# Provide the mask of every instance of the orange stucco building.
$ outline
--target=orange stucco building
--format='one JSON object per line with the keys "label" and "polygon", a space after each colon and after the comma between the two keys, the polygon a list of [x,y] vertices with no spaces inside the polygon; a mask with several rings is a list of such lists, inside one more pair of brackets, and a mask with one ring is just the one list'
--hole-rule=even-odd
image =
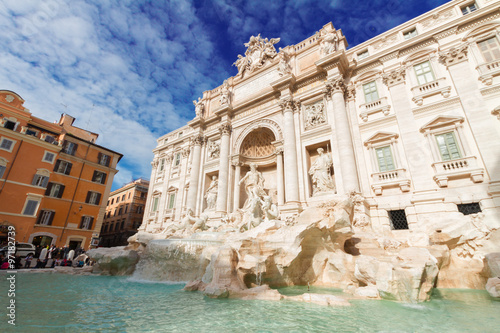
{"label": "orange stucco building", "polygon": [[0,90],[0,242],[5,241],[7,227],[12,224],[16,230],[16,240],[44,246],[53,244],[57,246],[67,245],[73,248],[82,247],[86,249],[93,243],[97,245],[106,205],[114,176],[117,172],[116,165],[123,155],[96,144],[98,134],[73,126],[74,118],[63,113],[58,123],[51,123],[34,116],[23,106],[24,100],[12,91]]}

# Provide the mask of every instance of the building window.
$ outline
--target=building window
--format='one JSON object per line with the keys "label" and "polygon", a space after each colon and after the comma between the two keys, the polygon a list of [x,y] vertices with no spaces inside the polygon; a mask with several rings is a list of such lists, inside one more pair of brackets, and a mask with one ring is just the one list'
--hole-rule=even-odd
{"label": "building window", "polygon": [[368,57],[369,55],[369,54],[368,50],[364,50],[366,51],[359,52],[357,55],[358,60],[361,60]]}
{"label": "building window", "polygon": [[125,194],[123,195],[122,196],[121,200],[124,201],[125,199]]}
{"label": "building window", "polygon": [[25,215],[31,216],[35,216],[40,202],[40,199],[36,199],[28,197],[28,198],[26,201],[22,214]]}
{"label": "building window", "polygon": [[0,142],[0,149],[5,150],[9,152],[12,152],[13,148],[14,148],[15,142],[12,140],[6,138],[2,138]]}
{"label": "building window", "polygon": [[433,72],[429,60],[414,66],[415,73],[418,81],[418,84],[421,85],[431,82],[435,80],[435,77]]}
{"label": "building window", "polygon": [[93,174],[92,181],[95,182],[102,184],[105,184],[106,178],[106,173],[95,170]]}
{"label": "building window", "polygon": [[466,215],[476,214],[482,211],[480,206],[479,203],[470,203],[468,204],[457,204],[458,211],[463,214]]}
{"label": "building window", "polygon": [[2,165],[0,165],[0,179],[2,178],[5,172],[6,168],[6,166]]}
{"label": "building window", "polygon": [[178,134],[178,138],[182,137],[183,133],[184,132],[179,132]]}
{"label": "building window", "polygon": [[51,152],[45,151],[44,156],[42,160],[44,162],[53,163],[55,158],[55,154]]}
{"label": "building window", "polygon": [[443,161],[446,161],[459,158],[461,157],[460,151],[458,147],[454,132],[450,132],[442,134],[435,135],[440,154]]}
{"label": "building window", "polygon": [[469,14],[474,11],[478,8],[475,2],[471,4],[460,8],[462,12],[464,16],[465,15]]}
{"label": "building window", "polygon": [[377,82],[373,81],[363,85],[363,90],[365,97],[365,102],[368,103],[375,101],[379,99],[376,83]]}
{"label": "building window", "polygon": [[160,164],[159,171],[163,171],[164,170],[165,160],[166,159],[161,159]]}
{"label": "building window", "polygon": [[54,172],[61,173],[66,175],[70,175],[71,170],[72,166],[72,163],[62,160],[57,160],[54,167]]}
{"label": "building window", "polygon": [[120,198],[118,195],[116,198],[116,203],[119,203]]}
{"label": "building window", "polygon": [[124,224],[125,220],[122,220],[121,224],[120,225],[120,229],[123,230],[124,228]]}
{"label": "building window", "polygon": [[175,204],[175,191],[174,193],[170,193],[169,196],[168,209],[173,209]]}
{"label": "building window", "polygon": [[51,225],[54,217],[55,213],[54,211],[46,210],[41,210],[39,217],[37,221],[37,224],[44,225]]}
{"label": "building window", "polygon": [[80,227],[80,229],[90,230],[92,227],[93,222],[94,218],[90,216],[83,216],[81,220]]}
{"label": "building window", "polygon": [[78,144],[68,141],[64,141],[62,152],[71,155],[75,155],[75,153],[78,147]]}
{"label": "building window", "polygon": [[57,140],[52,136],[48,135],[45,137],[45,141],[52,144],[53,143]]}
{"label": "building window", "polygon": [[107,167],[109,167],[110,161],[111,160],[110,156],[105,154],[99,153],[98,156],[98,164],[103,165]]}
{"label": "building window", "polygon": [[101,194],[97,192],[92,191],[88,191],[85,203],[96,205],[99,205]]}
{"label": "building window", "polygon": [[122,209],[120,206],[119,210],[118,215],[122,215]]}
{"label": "building window", "polygon": [[179,166],[181,161],[181,154],[179,153],[177,153],[175,158],[175,162],[174,164],[175,166]]}
{"label": "building window", "polygon": [[477,43],[478,46],[486,62],[492,62],[492,61],[500,59],[500,46],[498,41],[496,37],[493,37],[486,40]]}
{"label": "building window", "polygon": [[125,206],[124,214],[125,213],[126,214],[128,210],[128,206]]}
{"label": "building window", "polygon": [[129,200],[131,196],[131,192],[129,192],[128,194],[128,198]]}
{"label": "building window", "polygon": [[114,203],[114,198],[112,198],[111,201],[111,205],[115,204]]}
{"label": "building window", "polygon": [[395,169],[395,166],[390,146],[387,146],[379,148],[375,149],[377,158],[380,173],[381,172],[390,171]]}
{"label": "building window", "polygon": [[406,217],[405,212],[404,210],[390,210],[392,211],[388,211],[389,219],[393,230],[405,230],[409,229]]}
{"label": "building window", "polygon": [[36,173],[34,177],[32,183],[32,185],[46,188],[48,183],[49,178],[48,176],[41,174]]}
{"label": "building window", "polygon": [[7,119],[5,119],[4,128],[12,130],[15,130],[16,126],[17,128],[17,123]]}
{"label": "building window", "polygon": [[31,129],[27,129],[26,131],[26,135],[28,135],[36,137],[38,134],[39,133],[35,130]]}
{"label": "building window", "polygon": [[55,198],[61,198],[63,194],[65,187],[64,185],[60,184],[53,183],[49,183],[46,190],[45,195]]}
{"label": "building window", "polygon": [[137,213],[139,214],[143,212],[143,206],[138,206],[137,209]]}
{"label": "building window", "polygon": [[105,224],[103,228],[103,233],[106,233],[108,229],[108,224]]}
{"label": "building window", "polygon": [[159,199],[158,197],[154,197],[153,200],[151,211],[155,212],[158,211],[158,207]]}

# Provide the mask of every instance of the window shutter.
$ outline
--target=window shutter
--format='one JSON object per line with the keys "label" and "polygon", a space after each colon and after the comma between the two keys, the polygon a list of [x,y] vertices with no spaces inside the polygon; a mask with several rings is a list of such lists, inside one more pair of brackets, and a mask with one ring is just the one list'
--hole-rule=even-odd
{"label": "window shutter", "polygon": [[106,179],[107,175],[108,174],[103,173],[102,175],[101,184],[105,184]]}
{"label": "window shutter", "polygon": [[49,178],[50,177],[45,177],[43,178],[42,187],[47,187],[48,182]]}
{"label": "window shutter", "polygon": [[94,219],[93,217],[90,217],[89,222],[88,229],[91,230],[92,230],[93,223]]}
{"label": "window shutter", "polygon": [[33,180],[32,179],[32,184],[30,185],[36,185],[37,179],[38,179],[38,175],[36,174],[35,173]]}
{"label": "window shutter", "polygon": [[100,201],[101,195],[100,193],[97,193],[96,200],[95,204],[98,205],[99,205]]}
{"label": "window shutter", "polygon": [[56,172],[57,172],[58,169],[61,161],[59,160],[57,160],[54,167],[53,171]]}
{"label": "window shutter", "polygon": [[49,218],[48,225],[52,225],[52,222],[54,218],[55,212],[50,212],[50,216]]}
{"label": "window shutter", "polygon": [[111,159],[111,158],[109,155],[108,158],[106,160],[106,166],[109,167]]}
{"label": "window shutter", "polygon": [[88,203],[89,203],[91,194],[91,191],[88,191],[87,196],[85,202]]}
{"label": "window shutter", "polygon": [[72,151],[71,150],[71,155],[75,155],[76,151],[78,147],[78,144],[73,144]]}
{"label": "window shutter", "polygon": [[102,157],[102,153],[100,151],[98,154],[98,159],[97,163],[100,164],[101,164]]}
{"label": "window shutter", "polygon": [[82,216],[79,228],[82,229],[85,217],[83,216]]}
{"label": "window shutter", "polygon": [[65,187],[64,185],[60,185],[59,192],[57,197],[60,198],[62,197]]}
{"label": "window shutter", "polygon": [[36,224],[41,224],[41,221],[44,214],[44,210],[41,210],[38,217]]}
{"label": "window shutter", "polygon": [[73,164],[69,163],[68,162],[65,174],[67,175],[71,175],[70,174],[72,168],[72,165]]}
{"label": "window shutter", "polygon": [[53,185],[53,183],[49,183],[46,190],[45,195],[47,195],[47,197],[50,193],[51,189]]}
{"label": "window shutter", "polygon": [[92,181],[95,182],[97,177],[97,172],[99,171],[95,170],[93,174]]}

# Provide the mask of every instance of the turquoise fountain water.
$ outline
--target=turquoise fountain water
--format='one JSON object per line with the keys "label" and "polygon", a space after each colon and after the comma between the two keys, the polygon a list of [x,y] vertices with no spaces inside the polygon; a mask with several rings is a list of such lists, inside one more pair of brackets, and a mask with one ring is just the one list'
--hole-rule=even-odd
{"label": "turquoise fountain water", "polygon": [[[500,325],[500,302],[492,300],[486,292],[474,290],[436,290],[431,301],[417,304],[407,304],[388,301],[354,300],[351,307],[329,307],[289,301],[274,302],[270,301],[246,301],[234,299],[215,300],[204,297],[202,293],[182,291],[183,284],[151,283],[134,281],[129,277],[87,276],[71,276],[55,273],[29,273],[19,272],[17,276],[17,324],[14,330],[3,317],[0,322],[0,332],[224,332],[498,332]],[[285,295],[295,295],[307,292],[307,287],[290,287],[279,290]],[[6,276],[3,272],[0,276],[0,290],[7,290]],[[332,290],[311,287],[311,292],[332,294]],[[7,299],[1,296],[1,307],[5,310]]]}

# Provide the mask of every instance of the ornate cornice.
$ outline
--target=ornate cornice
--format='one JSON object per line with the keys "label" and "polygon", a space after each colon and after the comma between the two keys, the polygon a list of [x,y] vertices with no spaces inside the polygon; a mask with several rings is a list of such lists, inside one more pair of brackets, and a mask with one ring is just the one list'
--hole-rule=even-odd
{"label": "ornate cornice", "polygon": [[383,79],[383,83],[390,87],[401,83],[405,83],[406,69],[407,68],[401,67],[399,68],[394,70],[388,73],[384,73],[382,77]]}
{"label": "ornate cornice", "polygon": [[218,128],[221,135],[230,135],[230,134],[232,130],[232,126],[230,124],[226,123],[219,126],[219,128]]}
{"label": "ornate cornice", "polygon": [[282,109],[283,112],[287,112],[289,111],[293,112],[299,109],[300,105],[300,101],[292,101],[294,100],[290,97],[289,97],[281,100],[279,104]]}
{"label": "ornate cornice", "polygon": [[325,84],[325,87],[323,91],[326,97],[331,97],[333,94],[338,92],[343,94],[345,92],[345,88],[344,79],[341,77],[336,77],[338,78],[328,80]]}
{"label": "ornate cornice", "polygon": [[439,55],[440,60],[448,67],[452,65],[454,65],[463,61],[467,61],[468,59],[467,55],[468,51],[468,45],[469,44],[466,43],[462,44],[457,47],[453,47],[450,49],[446,51],[440,52]]}

